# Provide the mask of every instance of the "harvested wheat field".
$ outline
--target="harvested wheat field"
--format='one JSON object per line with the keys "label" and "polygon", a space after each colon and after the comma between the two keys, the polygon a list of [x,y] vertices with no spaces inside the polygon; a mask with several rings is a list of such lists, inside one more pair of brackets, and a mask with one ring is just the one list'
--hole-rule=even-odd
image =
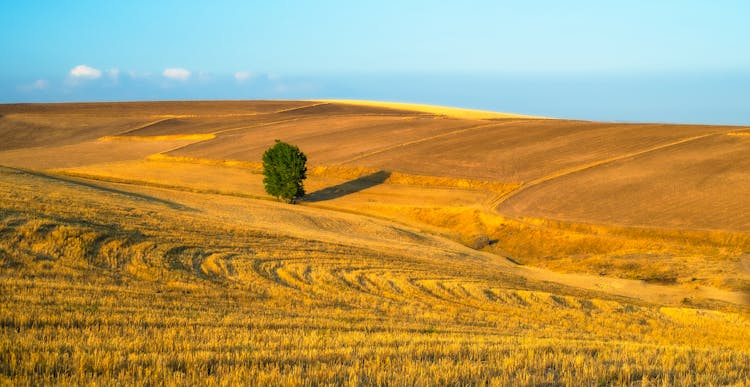
{"label": "harvested wheat field", "polygon": [[[11,385],[65,384],[442,385],[746,385],[750,380],[750,204],[746,194],[750,189],[750,128],[713,126],[585,122],[418,105],[354,101],[219,101],[0,105],[0,383]],[[278,202],[264,192],[261,155],[277,138],[299,146],[308,156],[307,194],[296,206]]]}

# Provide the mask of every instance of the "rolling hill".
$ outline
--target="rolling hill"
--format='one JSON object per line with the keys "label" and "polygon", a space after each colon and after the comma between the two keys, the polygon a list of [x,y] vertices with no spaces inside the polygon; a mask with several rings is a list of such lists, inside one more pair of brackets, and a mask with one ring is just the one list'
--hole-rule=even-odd
{"label": "rolling hill", "polygon": [[[750,209],[749,128],[696,125],[597,123],[417,105],[356,101],[219,101],[0,105],[0,379],[8,384],[71,384],[160,380],[168,383],[335,384],[630,384],[740,384],[750,382],[750,321]],[[272,201],[264,192],[259,158],[276,138],[299,145],[309,158],[307,197],[296,207]]]}

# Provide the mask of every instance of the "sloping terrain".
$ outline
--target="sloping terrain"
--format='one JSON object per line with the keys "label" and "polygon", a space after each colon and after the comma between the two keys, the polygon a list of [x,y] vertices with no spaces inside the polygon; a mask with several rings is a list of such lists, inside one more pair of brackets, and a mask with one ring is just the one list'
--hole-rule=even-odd
{"label": "sloping terrain", "polygon": [[628,225],[654,225],[646,219],[657,219],[659,226],[677,228],[688,226],[699,228],[750,231],[750,195],[745,194],[750,191],[750,137],[734,136],[721,133],[623,159],[568,175],[556,177],[527,189],[523,193],[505,201],[499,208],[501,212],[546,218]]}
{"label": "sloping terrain", "polygon": [[498,123],[490,123],[448,135],[419,141],[414,143],[398,144],[392,147],[356,160],[355,163],[384,169],[395,168],[409,172],[430,175],[445,175],[504,181],[527,182],[559,171],[642,150],[671,143],[682,139],[731,129],[703,126],[677,126],[646,124],[615,124],[560,120],[509,120]]}
{"label": "sloping terrain", "polygon": [[[747,312],[750,301],[748,190],[748,128],[651,124],[620,124],[548,119],[404,104],[329,101],[230,101],[35,105],[0,105],[0,158],[0,381],[12,384],[75,384],[148,380],[179,384],[213,383],[298,384],[312,380],[336,384],[469,384],[529,385],[548,384],[741,384],[750,382]],[[299,145],[308,156],[307,196],[297,207],[274,202],[264,192],[259,158],[276,138]]]}
{"label": "sloping terrain", "polygon": [[416,141],[426,137],[461,131],[467,128],[477,126],[476,122],[431,117],[387,116],[366,116],[360,115],[337,117],[311,115],[303,118],[294,118],[218,133],[215,140],[193,144],[168,153],[176,156],[219,159],[229,159],[245,161],[256,161],[260,159],[268,144],[280,137],[303,148],[311,160],[318,160],[317,165],[328,165],[344,163],[348,160],[372,152],[392,147],[406,141]]}
{"label": "sloping terrain", "polygon": [[[0,152],[0,164],[25,168],[48,169],[103,179],[113,179],[262,197],[264,193],[257,174],[262,153],[276,138],[291,142],[304,149],[311,163],[308,204],[399,220],[472,246],[477,238],[490,238],[488,250],[524,263],[569,271],[679,283],[692,282],[738,290],[750,287],[750,279],[738,269],[741,256],[750,249],[748,239],[747,194],[747,128],[697,125],[621,124],[548,119],[407,104],[316,101],[240,101],[38,105],[3,105],[0,123],[10,133],[22,117],[25,123],[13,133],[13,148]],[[251,172],[250,177],[238,178],[236,167]],[[674,238],[671,233],[690,232],[688,237]]]}
{"label": "sloping terrain", "polygon": [[[748,382],[750,349],[745,339],[750,331],[750,324],[735,301],[697,300],[687,309],[679,296],[664,297],[672,288],[635,282],[580,278],[518,267],[500,258],[393,223],[344,213],[229,196],[83,180],[0,167],[0,290],[0,379],[13,384],[72,383],[157,380],[170,383],[302,383],[307,379],[330,383],[374,383],[378,380],[404,384],[484,382],[502,384],[577,383],[627,383],[640,382],[716,384]],[[565,285],[599,281],[598,289]],[[639,298],[635,286],[652,297]]]}

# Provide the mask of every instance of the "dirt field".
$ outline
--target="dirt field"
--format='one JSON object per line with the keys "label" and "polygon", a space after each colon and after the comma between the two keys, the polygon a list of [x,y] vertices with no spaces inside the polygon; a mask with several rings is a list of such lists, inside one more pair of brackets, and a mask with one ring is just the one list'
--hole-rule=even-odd
{"label": "dirt field", "polygon": [[503,203],[498,210],[504,213],[598,223],[659,226],[663,227],[750,231],[750,195],[744,194],[750,191],[750,141],[745,137],[718,134],[632,157],[556,178],[534,186]]}

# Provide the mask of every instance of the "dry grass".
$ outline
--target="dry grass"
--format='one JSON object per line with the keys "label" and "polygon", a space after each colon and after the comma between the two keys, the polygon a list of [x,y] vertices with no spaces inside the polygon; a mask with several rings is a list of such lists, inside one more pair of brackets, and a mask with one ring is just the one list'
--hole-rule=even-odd
{"label": "dry grass", "polygon": [[[45,173],[0,167],[0,384],[222,384],[293,385],[306,384],[487,385],[690,385],[749,384],[750,237],[745,231],[746,155],[742,129],[704,126],[632,125],[512,118],[434,107],[363,103],[261,101],[38,105],[0,105],[0,138],[9,139],[0,151],[0,164],[49,170]],[[264,199],[259,155],[277,137],[299,144],[310,157],[307,201],[296,207]],[[682,183],[679,195],[663,196],[661,180]],[[620,215],[601,224],[601,214]],[[711,229],[697,230],[709,219]]]}
{"label": "dry grass", "polygon": [[[0,298],[0,379],[11,384],[165,383],[170,384],[463,384],[486,383],[494,385],[583,384],[721,384],[750,382],[750,347],[745,339],[750,331],[746,313],[732,308],[717,311],[653,305],[528,279],[515,275],[500,261],[375,221],[265,202],[150,189],[136,193],[115,185],[87,185],[3,169],[0,178],[1,211],[0,216]],[[342,226],[351,231],[345,239],[325,232]],[[364,243],[375,232],[386,244]],[[311,220],[300,226],[301,217]]]}
{"label": "dry grass", "polygon": [[[505,217],[470,206],[425,206],[378,204],[350,200],[337,204],[343,208],[376,216],[397,220],[461,242],[467,246],[480,248],[511,259],[521,264],[547,268],[557,272],[590,274],[642,280],[648,282],[690,286],[702,285],[750,293],[750,274],[741,267],[741,259],[750,248],[750,236],[745,233],[713,231],[685,231],[662,229],[608,226],[524,218],[520,219]],[[485,237],[490,246],[476,246],[477,238]]]}

